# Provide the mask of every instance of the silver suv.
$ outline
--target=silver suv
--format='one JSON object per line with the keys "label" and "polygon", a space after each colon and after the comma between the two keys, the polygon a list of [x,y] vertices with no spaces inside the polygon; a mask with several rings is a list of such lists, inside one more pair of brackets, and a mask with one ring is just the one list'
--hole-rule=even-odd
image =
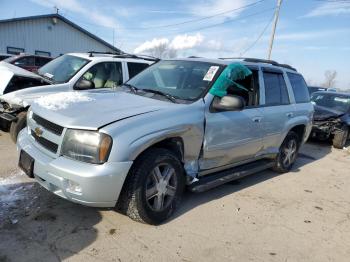
{"label": "silver suv", "polygon": [[21,132],[18,139],[19,165],[27,174],[51,192],[74,202],[95,207],[115,207],[135,220],[152,224],[159,224],[169,217],[177,207],[185,186],[196,193],[271,167],[278,172],[288,172],[296,159],[299,148],[308,138],[312,125],[313,107],[309,100],[308,90],[302,75],[289,66],[266,60],[248,59],[237,60],[190,58],[188,59],[159,61],[146,69],[115,91],[75,93],[70,92],[47,96],[34,102],[27,117],[28,127]]}

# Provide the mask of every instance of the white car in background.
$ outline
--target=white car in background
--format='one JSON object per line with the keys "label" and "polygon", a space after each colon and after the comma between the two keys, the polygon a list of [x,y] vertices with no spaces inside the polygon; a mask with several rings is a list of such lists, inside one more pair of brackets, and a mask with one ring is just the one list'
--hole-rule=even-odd
{"label": "white car in background", "polygon": [[[67,91],[74,91],[92,90],[117,87],[158,60],[156,58],[145,56],[139,56],[128,54],[115,54],[95,52],[90,52],[86,53],[71,53],[63,55],[53,60],[38,70],[38,75],[34,74],[41,81],[45,82],[33,85],[29,88],[23,88],[12,92],[0,94],[0,126],[4,130],[9,130],[13,141],[16,142],[19,131],[26,126],[26,113],[29,107],[34,100],[49,94]],[[27,72],[28,76],[31,73]]]}
{"label": "white car in background", "polygon": [[26,88],[35,86],[48,85],[51,83],[42,77],[36,74],[11,64],[2,61],[0,64],[0,94],[1,96],[18,90]]}

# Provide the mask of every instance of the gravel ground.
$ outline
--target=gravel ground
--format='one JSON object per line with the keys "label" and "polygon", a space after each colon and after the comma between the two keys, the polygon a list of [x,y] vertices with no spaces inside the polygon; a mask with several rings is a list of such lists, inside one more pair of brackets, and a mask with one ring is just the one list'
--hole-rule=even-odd
{"label": "gravel ground", "polygon": [[90,208],[71,203],[48,192],[23,174],[17,167],[17,152],[8,135],[0,131],[0,262],[11,261],[186,261],[349,261],[350,253],[350,148],[339,150],[334,149],[327,143],[318,144],[314,142],[305,145],[295,167],[290,173],[279,175],[270,171],[265,171],[201,194],[186,193],[182,205],[170,221],[157,227],[137,223],[112,210]]}

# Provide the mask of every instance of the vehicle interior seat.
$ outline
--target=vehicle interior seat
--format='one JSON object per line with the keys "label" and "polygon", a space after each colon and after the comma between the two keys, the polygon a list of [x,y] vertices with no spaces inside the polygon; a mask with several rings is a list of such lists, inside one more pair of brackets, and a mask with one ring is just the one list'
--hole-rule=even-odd
{"label": "vehicle interior seat", "polygon": [[99,64],[96,68],[96,72],[94,76],[93,81],[95,85],[95,88],[103,88],[110,74],[111,69],[112,70],[111,66],[105,63],[103,64]]}
{"label": "vehicle interior seat", "polygon": [[112,66],[114,67],[110,70],[110,74],[107,80],[104,85],[105,88],[111,88],[116,87],[122,84],[122,77],[121,73],[117,68],[116,66]]}

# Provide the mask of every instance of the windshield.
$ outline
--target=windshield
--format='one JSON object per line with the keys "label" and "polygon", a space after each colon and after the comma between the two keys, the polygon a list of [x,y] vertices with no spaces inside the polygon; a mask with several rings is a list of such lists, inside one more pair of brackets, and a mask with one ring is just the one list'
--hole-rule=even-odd
{"label": "windshield", "polygon": [[44,77],[55,83],[63,83],[67,82],[83,67],[91,60],[88,60],[83,58],[70,55],[63,55],[53,60],[42,67],[38,71],[39,74]]}
{"label": "windshield", "polygon": [[205,62],[191,61],[172,61],[161,61],[151,66],[143,71],[126,83],[138,89],[145,89],[159,91],[165,94],[168,94],[176,98],[186,100],[196,100],[210,87],[218,72],[221,66]]}
{"label": "windshield", "polygon": [[314,93],[311,98],[312,103],[317,105],[320,106],[329,108],[340,112],[345,113],[350,109],[350,96],[338,95],[332,94]]}

